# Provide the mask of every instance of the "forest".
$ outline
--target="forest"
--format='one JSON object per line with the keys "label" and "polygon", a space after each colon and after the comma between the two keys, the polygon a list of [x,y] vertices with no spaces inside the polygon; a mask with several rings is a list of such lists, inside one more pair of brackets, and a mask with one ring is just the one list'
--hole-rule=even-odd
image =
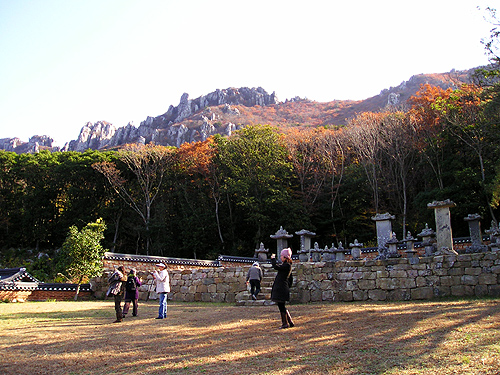
{"label": "forest", "polygon": [[[103,246],[113,252],[204,259],[215,259],[219,255],[253,256],[261,241],[266,248],[275,248],[275,241],[270,238],[281,226],[290,233],[305,229],[316,232],[315,240],[322,247],[350,243],[356,239],[368,246],[376,245],[374,214],[388,212],[397,217],[392,226],[398,239],[403,239],[409,230],[414,237],[426,226],[434,227],[433,211],[426,205],[436,200],[450,199],[457,204],[451,211],[453,236],[468,236],[468,225],[463,219],[469,214],[480,213],[484,230],[497,221],[500,192],[500,84],[464,85],[454,90],[425,85],[411,98],[407,107],[389,108],[377,113],[365,112],[356,115],[343,126],[299,127],[283,127],[259,124],[245,127],[229,137],[215,136],[203,142],[187,143],[177,148],[154,145],[129,145],[114,151],[63,152],[27,154],[0,152],[0,266],[4,267],[26,265],[42,280],[56,280],[57,250],[61,247],[71,226],[82,227],[101,218],[106,225]],[[299,237],[295,236],[289,241],[294,251],[299,250]]]}

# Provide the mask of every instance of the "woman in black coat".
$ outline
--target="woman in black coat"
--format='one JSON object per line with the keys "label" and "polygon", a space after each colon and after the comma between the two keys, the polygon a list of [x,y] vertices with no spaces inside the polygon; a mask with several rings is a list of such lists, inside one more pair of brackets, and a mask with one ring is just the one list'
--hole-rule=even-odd
{"label": "woman in black coat", "polygon": [[292,270],[292,252],[290,248],[286,248],[281,251],[281,264],[276,264],[276,259],[274,253],[271,257],[272,267],[278,271],[272,287],[271,298],[278,306],[280,312],[282,323],[281,329],[289,328],[294,326],[290,313],[285,307],[285,303],[290,300],[290,287],[289,282]]}

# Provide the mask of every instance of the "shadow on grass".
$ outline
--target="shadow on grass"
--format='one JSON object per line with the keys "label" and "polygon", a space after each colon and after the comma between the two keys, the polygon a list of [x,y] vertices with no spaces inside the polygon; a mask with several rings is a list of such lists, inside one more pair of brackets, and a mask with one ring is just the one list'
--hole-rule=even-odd
{"label": "shadow on grass", "polygon": [[[431,374],[436,365],[436,356],[453,361],[459,356],[469,356],[483,352],[500,341],[500,307],[497,300],[447,301],[382,303],[343,303],[300,305],[288,306],[296,322],[296,328],[285,330],[276,329],[280,324],[277,306],[251,307],[240,307],[224,304],[169,303],[167,320],[154,320],[158,307],[155,301],[139,304],[139,317],[126,317],[123,323],[111,324],[114,314],[112,301],[96,302],[95,307],[73,311],[47,312],[41,310],[28,313],[19,312],[6,316],[0,312],[0,324],[8,323],[0,342],[0,350],[20,368],[28,368],[35,361],[43,373],[106,374],[116,373],[143,374],[195,373],[232,374],[278,374],[285,369],[287,374],[327,373],[344,374],[384,374],[396,369],[395,373],[403,373],[405,367]],[[3,363],[0,367],[5,366],[4,374],[15,368]]]}

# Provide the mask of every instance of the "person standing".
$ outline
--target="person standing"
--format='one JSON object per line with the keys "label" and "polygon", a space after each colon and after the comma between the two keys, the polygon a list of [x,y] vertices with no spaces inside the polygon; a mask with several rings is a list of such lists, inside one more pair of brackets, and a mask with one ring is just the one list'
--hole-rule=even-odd
{"label": "person standing", "polygon": [[290,300],[290,286],[292,280],[291,276],[292,270],[292,252],[290,248],[285,248],[280,252],[281,263],[278,265],[274,253],[271,256],[272,267],[278,271],[272,287],[271,298],[278,306],[280,312],[282,324],[280,328],[283,329],[291,327],[295,327],[289,312],[285,307],[285,303]]}
{"label": "person standing", "polygon": [[159,311],[157,319],[163,319],[167,317],[167,302],[168,292],[170,292],[169,276],[168,272],[164,263],[156,264],[157,269],[152,274],[155,280],[156,284],[156,292],[159,296]]}
{"label": "person standing", "polygon": [[250,293],[251,291],[252,299],[256,300],[259,293],[261,289],[261,282],[263,275],[263,273],[258,262],[254,262],[250,268],[247,274],[246,282],[247,284],[249,283],[251,288]]}
{"label": "person standing", "polygon": [[131,268],[129,275],[125,284],[125,296],[124,300],[125,302],[123,310],[123,318],[125,318],[129,310],[131,302],[133,306],[132,316],[137,316],[138,310],[139,287],[142,285],[140,279],[136,275],[136,270]]}
{"label": "person standing", "polygon": [[125,274],[125,270],[124,266],[119,266],[114,272],[108,279],[109,287],[106,296],[113,295],[114,299],[115,307],[116,319],[114,323],[122,322],[123,317],[122,312],[121,304],[123,295],[123,287],[122,289],[123,282],[127,280]]}

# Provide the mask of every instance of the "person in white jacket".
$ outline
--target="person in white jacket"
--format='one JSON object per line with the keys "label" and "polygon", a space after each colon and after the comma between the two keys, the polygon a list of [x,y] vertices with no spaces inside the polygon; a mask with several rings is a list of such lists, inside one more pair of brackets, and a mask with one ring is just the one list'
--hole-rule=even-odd
{"label": "person in white jacket", "polygon": [[152,274],[155,280],[156,284],[156,292],[159,296],[159,311],[157,319],[163,319],[167,317],[167,302],[168,292],[170,292],[169,274],[164,263],[156,264],[157,269]]}

